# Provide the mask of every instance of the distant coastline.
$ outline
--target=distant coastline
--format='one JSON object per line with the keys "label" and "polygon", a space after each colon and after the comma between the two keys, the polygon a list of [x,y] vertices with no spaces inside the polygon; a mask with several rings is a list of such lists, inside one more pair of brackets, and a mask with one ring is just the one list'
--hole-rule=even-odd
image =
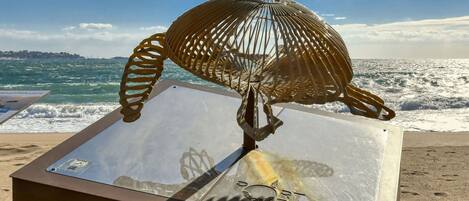
{"label": "distant coastline", "polygon": [[[48,52],[34,51],[22,50],[20,51],[0,51],[0,60],[15,60],[36,59],[91,59],[91,58],[87,58],[78,54],[69,53],[65,52]],[[109,58],[112,59],[129,59],[125,57],[112,57],[114,58]]]}
{"label": "distant coastline", "polygon": [[77,54],[72,54],[64,52],[55,53],[51,52],[30,51],[26,50],[21,50],[23,51],[0,51],[0,58],[7,60],[28,59],[61,59],[59,58],[68,59],[83,59],[86,58]]}

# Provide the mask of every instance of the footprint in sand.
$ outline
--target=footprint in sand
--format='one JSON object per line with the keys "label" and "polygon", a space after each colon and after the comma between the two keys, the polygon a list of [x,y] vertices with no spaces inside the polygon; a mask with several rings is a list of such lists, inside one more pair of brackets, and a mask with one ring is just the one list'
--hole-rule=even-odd
{"label": "footprint in sand", "polygon": [[441,176],[446,177],[457,177],[460,175],[456,174],[450,175],[451,174],[446,174]]}
{"label": "footprint in sand", "polygon": [[420,194],[416,192],[406,191],[401,191],[401,193],[406,194],[410,194],[415,196],[420,195]]}
{"label": "footprint in sand", "polygon": [[429,174],[428,172],[414,171],[413,171],[409,173],[403,173],[407,175],[408,175],[423,176]]}
{"label": "footprint in sand", "polygon": [[435,192],[434,195],[440,197],[444,197],[448,196],[448,194],[444,192]]}
{"label": "footprint in sand", "polygon": [[40,149],[40,147],[36,145],[28,145],[19,147],[15,147],[7,144],[8,145],[4,145],[0,146],[0,156],[5,156],[15,154],[21,154],[30,153]]}

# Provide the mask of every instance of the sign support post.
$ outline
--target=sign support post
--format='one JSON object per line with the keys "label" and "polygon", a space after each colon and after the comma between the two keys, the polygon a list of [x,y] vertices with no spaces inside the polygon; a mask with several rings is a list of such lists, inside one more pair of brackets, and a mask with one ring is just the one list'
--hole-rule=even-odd
{"label": "sign support post", "polygon": [[[255,95],[252,90],[249,91],[247,107],[245,117],[246,123],[247,121],[249,125],[254,127],[255,123],[255,99],[254,97]],[[244,131],[243,142],[243,147],[246,152],[248,152],[256,149],[256,141],[250,136],[245,132]]]}

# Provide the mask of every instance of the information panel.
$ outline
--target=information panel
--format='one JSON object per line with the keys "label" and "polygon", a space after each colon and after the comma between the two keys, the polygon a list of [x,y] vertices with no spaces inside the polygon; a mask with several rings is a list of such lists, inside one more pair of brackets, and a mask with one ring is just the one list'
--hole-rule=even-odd
{"label": "information panel", "polygon": [[266,200],[355,200],[360,201],[397,200],[398,193],[399,167],[402,143],[402,131],[398,128],[373,120],[338,114],[332,114],[295,105],[285,105],[274,107],[274,113],[285,122],[273,136],[258,144],[259,149],[245,154],[242,148],[242,131],[237,124],[235,115],[241,101],[239,98],[174,85],[147,102],[139,120],[130,124],[118,121],[50,166],[47,170],[52,173],[64,175],[76,178],[181,200],[245,200],[262,198]]}

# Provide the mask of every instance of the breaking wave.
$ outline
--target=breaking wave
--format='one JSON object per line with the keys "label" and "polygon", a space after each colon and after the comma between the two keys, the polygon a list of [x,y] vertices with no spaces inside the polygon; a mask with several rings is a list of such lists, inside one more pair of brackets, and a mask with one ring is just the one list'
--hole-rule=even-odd
{"label": "breaking wave", "polygon": [[85,128],[114,110],[119,107],[117,104],[87,104],[83,105],[71,104],[36,104],[21,112],[12,119],[0,126],[0,132],[8,133],[15,132],[13,133],[32,132],[77,132]]}
{"label": "breaking wave", "polygon": [[[52,90],[51,95],[22,112],[6,123],[0,126],[0,132],[78,132],[118,107],[118,94],[121,71],[125,61],[115,60],[53,61],[25,61],[0,61],[0,66],[3,72],[11,76],[0,77],[0,89],[33,90]],[[365,59],[363,60],[353,60],[355,76],[353,80],[354,84],[383,98],[388,106],[397,111],[397,117],[391,123],[404,127],[408,130],[433,131],[469,131],[469,60],[375,60]],[[169,62],[165,64],[163,79],[173,79],[196,84],[215,86],[196,77]],[[330,103],[325,105],[312,106],[323,110],[340,113],[348,113],[349,109],[340,103]]]}

